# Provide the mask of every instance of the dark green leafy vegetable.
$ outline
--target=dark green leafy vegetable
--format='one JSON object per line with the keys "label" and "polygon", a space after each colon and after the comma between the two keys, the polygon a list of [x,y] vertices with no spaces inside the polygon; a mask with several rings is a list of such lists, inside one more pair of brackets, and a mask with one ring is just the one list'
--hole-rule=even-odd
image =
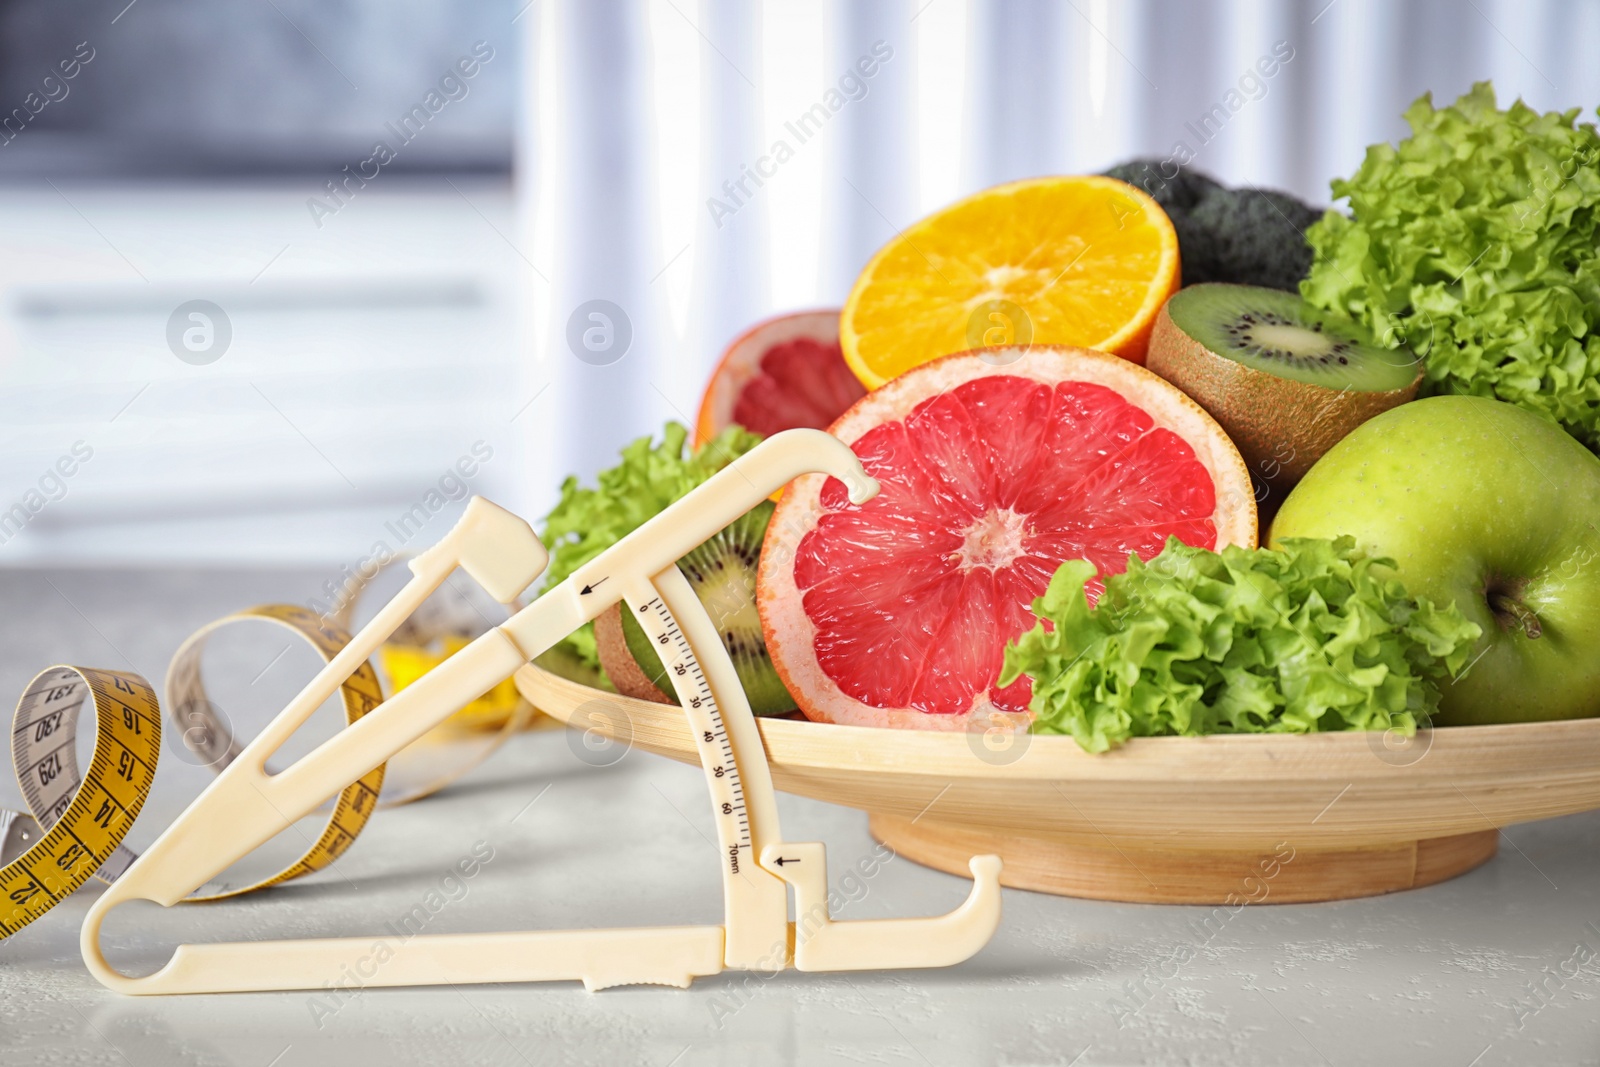
{"label": "dark green leafy vegetable", "polygon": [[1206,175],[1181,167],[1169,160],[1139,159],[1112,168],[1105,175],[1130,183],[1150,194],[1170,217],[1179,240],[1182,281],[1185,286],[1206,282],[1245,284],[1294,291],[1311,266],[1313,253],[1305,238],[1305,231],[1323,212],[1287,194],[1265,189],[1224,187]]}
{"label": "dark green leafy vegetable", "polygon": [[1519,102],[1498,111],[1492,86],[1484,81],[1449,107],[1435,108],[1426,94],[1404,113],[1413,134],[1396,145],[1374,144],[1353,177],[1331,183],[1335,197],[1349,197],[1351,218],[1330,211],[1308,234],[1316,257],[1301,294],[1316,307],[1336,310],[1363,323],[1390,347],[1410,347],[1426,358],[1428,390],[1491,397],[1517,404],[1558,424],[1592,449],[1600,448],[1600,136],[1592,124],[1575,125],[1580,109],[1541,114]]}
{"label": "dark green leafy vegetable", "polygon": [[1337,540],[1291,539],[1279,550],[1226,547],[1218,554],[1170,539],[1161,553],[1147,563],[1131,556],[1127,572],[1107,578],[1100,602],[1090,609],[1084,591],[1096,568],[1086,560],[1064,561],[1034,608],[1042,623],[1007,647],[999,686],[1030,675],[1035,732],[1071,735],[1088,752],[1103,752],[1131,737],[1228,733],[1302,733],[1350,729],[1399,729],[1410,734],[1438,708],[1438,681],[1459,672],[1481,631],[1453,606],[1443,609],[1409,597],[1384,559],[1362,557],[1345,536]]}
{"label": "dark green leafy vegetable", "polygon": [[[756,445],[762,438],[734,424],[690,454],[686,449],[689,430],[679,423],[667,422],[658,445],[649,435],[635,440],[623,449],[620,464],[598,474],[596,488],[583,487],[574,475],[562,483],[560,500],[547,517],[541,537],[551,554],[543,588],[547,590],[569,577],[572,573]],[[592,624],[588,624],[551,650],[577,659],[584,668],[600,672]]]}
{"label": "dark green leafy vegetable", "polygon": [[1206,235],[1203,253],[1192,269],[1187,261],[1183,266],[1183,280],[1186,285],[1209,280],[1295,291],[1311,267],[1312,252],[1304,233],[1323,213],[1287,194],[1271,190],[1246,188],[1221,190],[1202,199],[1189,214],[1190,225]]}

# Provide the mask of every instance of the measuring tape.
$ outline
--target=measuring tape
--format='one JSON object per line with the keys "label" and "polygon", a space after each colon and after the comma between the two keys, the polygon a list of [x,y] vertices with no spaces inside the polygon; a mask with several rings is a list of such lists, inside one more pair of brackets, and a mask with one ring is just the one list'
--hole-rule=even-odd
{"label": "measuring tape", "polygon": [[[149,684],[137,674],[62,665],[45,669],[31,681],[18,703],[12,725],[12,754],[19,785],[31,816],[7,811],[4,838],[7,848],[21,848],[21,855],[0,854],[0,936],[8,937],[40,917],[93,876],[109,883],[122,874],[136,857],[120,845],[137,816],[153,783],[160,749],[161,725],[157,699]],[[95,743],[87,775],[80,775],[75,750],[78,721],[87,700],[95,721]]]}
{"label": "measuring tape", "polygon": [[[5,848],[23,851],[14,859],[0,848],[0,891],[6,894],[0,918],[0,935],[8,936],[43,915],[93,875],[110,884],[138,858],[121,844],[152,787],[160,749],[161,709],[151,686],[137,674],[58,665],[40,673],[25,690],[13,718],[12,761],[30,815],[8,811],[0,821]],[[265,605],[215,621],[189,637],[172,660],[167,675],[168,710],[186,746],[220,771],[242,750],[206,698],[200,666],[206,640],[218,627],[253,618],[278,624],[309,642],[327,662],[349,641],[348,635],[325,625],[309,610],[291,605]],[[375,812],[386,769],[382,764],[341,791],[318,837],[297,860],[271,876],[238,887],[214,880],[186,898],[197,903],[238,896],[326,868],[348,849]],[[339,690],[347,725],[383,702],[377,675],[369,663],[362,663]],[[80,775],[76,757],[77,728],[86,699],[94,710],[95,744],[88,775]]]}
{"label": "measuring tape", "polygon": [[[192,634],[180,647],[169,666],[166,683],[169,713],[186,747],[219,774],[244,750],[207,698],[201,670],[202,653],[210,636],[221,627],[248,620],[260,620],[276,624],[308,642],[327,663],[349,642],[349,634],[324,623],[319,616],[304,607],[276,604],[255,607],[214,621]],[[213,881],[186,898],[191,901],[219,900],[248,893],[325,868],[347,851],[376,810],[387,770],[383,764],[346,786],[339,794],[320,834],[300,858],[272,876],[239,887]],[[352,724],[382,702],[383,694],[376,674],[369,662],[363,661],[339,689],[346,725]]]}
{"label": "measuring tape", "polygon": [[[0,938],[19,931],[94,876],[110,884],[138,858],[122,844],[153,783],[160,746],[162,712],[152,687],[138,674],[61,665],[43,671],[26,687],[13,720],[12,762],[28,812],[0,811]],[[347,851],[378,808],[407,803],[440,789],[480,762],[532,716],[526,702],[509,706],[502,698],[491,703],[482,698],[390,760],[357,779],[339,793],[317,837],[296,860],[270,876],[238,886],[214,879],[184,899],[190,903],[237,897],[326,868]],[[168,722],[186,748],[217,774],[221,773],[244,749],[206,694],[202,664],[206,642],[220,628],[249,620],[269,623],[292,632],[328,663],[349,642],[349,633],[302,606],[274,604],[251,608],[211,622],[185,639],[169,665],[165,684]],[[363,661],[338,689],[347,726],[383,702],[383,686],[370,662]],[[378,650],[381,659],[419,673],[427,654],[419,646],[432,640],[426,620],[408,630],[406,645]],[[95,746],[87,775],[80,775],[76,752],[78,728],[86,700],[94,712]],[[459,618],[448,625],[450,634],[461,627]]]}
{"label": "measuring tape", "polygon": [[[423,602],[376,652],[376,663],[390,693],[400,691],[492,627],[492,617],[503,618],[524,606],[521,596],[504,605],[491,601],[477,586],[448,583]],[[536,713],[509,679],[463,707],[448,723],[459,733],[494,743],[485,745],[473,766],[516,729],[559,727],[555,721]],[[398,557],[381,565],[370,578],[362,579],[330,618],[338,628],[353,633],[357,631],[357,608],[367,591],[374,587],[386,573],[401,569]],[[383,803],[404,803],[393,763]],[[455,765],[469,758],[465,753],[456,760],[430,759],[430,766]],[[443,730],[433,740],[443,740]]]}
{"label": "measuring tape", "polygon": [[[283,627],[312,646],[326,664],[351,640],[348,631],[305,608],[292,605],[263,605],[216,620],[190,636],[174,656],[166,680],[167,713],[186,747],[219,775],[244,749],[207,695],[200,664],[209,636],[224,627],[242,622],[263,621]],[[382,768],[351,786],[351,791],[367,782],[379,807],[392,807],[420,799],[448,785],[490,755],[533,715],[526,701],[506,700],[503,694],[488,694],[465,705],[457,714],[388,762],[386,773]],[[412,629],[405,644],[385,645],[376,654],[390,675],[391,691],[399,691],[442,658],[421,646],[432,641],[427,631]],[[371,664],[364,662],[339,690],[349,725],[383,701],[383,688]],[[330,818],[327,833],[343,828],[353,841],[373,807],[352,797],[343,818]],[[454,623],[440,639],[449,652],[459,623]],[[349,846],[334,836],[329,843],[336,857]]]}

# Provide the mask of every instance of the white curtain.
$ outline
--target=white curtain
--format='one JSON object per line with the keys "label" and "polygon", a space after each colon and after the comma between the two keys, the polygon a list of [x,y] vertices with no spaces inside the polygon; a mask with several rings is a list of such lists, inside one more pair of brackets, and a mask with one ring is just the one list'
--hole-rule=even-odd
{"label": "white curtain", "polygon": [[[1450,101],[1479,79],[1492,78],[1504,103],[1519,95],[1540,109],[1596,106],[1600,98],[1600,3],[1550,0],[1277,0],[606,0],[542,0],[526,14],[527,109],[520,145],[519,186],[526,244],[546,278],[532,289],[531,383],[552,383],[534,441],[541,503],[563,472],[591,472],[611,461],[619,444],[672,418],[691,421],[704,380],[724,344],[746,325],[777,310],[840,304],[861,264],[901,226],[959,196],[994,183],[1042,173],[1096,171],[1135,155],[1193,154],[1193,166],[1231,183],[1271,185],[1326,204],[1329,178],[1354,171],[1368,144],[1405,135],[1401,112],[1423,91]],[[632,326],[631,348],[617,363],[597,367],[575,357],[565,338],[572,309],[598,298],[622,307]],[[740,182],[781,140],[793,151],[760,184]],[[812,127],[790,127],[832,90],[844,102]],[[870,79],[859,75],[857,63],[881,56]]]}

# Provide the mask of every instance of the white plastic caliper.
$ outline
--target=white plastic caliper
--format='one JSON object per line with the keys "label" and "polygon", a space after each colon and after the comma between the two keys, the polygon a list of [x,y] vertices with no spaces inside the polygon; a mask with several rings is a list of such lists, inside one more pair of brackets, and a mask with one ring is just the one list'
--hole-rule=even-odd
{"label": "white plastic caliper", "polygon": [[[371,937],[180,945],[167,965],[145,977],[128,977],[108,965],[99,943],[102,922],[116,905],[140,898],[171,906],[621,599],[657,646],[698,744],[719,832],[725,912],[723,925],[428,935],[407,939],[367,986],[580,980],[590,989],[641,982],[686,987],[694,978],[732,969],[858,970],[948,966],[967,959],[987,943],[1000,920],[999,857],[978,855],[969,862],[975,883],[966,903],[943,917],[835,922],[828,912],[825,849],[821,843],[784,843],[762,738],[719,634],[675,562],[801,473],[821,472],[843,480],[856,504],[878,492],[847,445],[819,430],[791,430],[771,437],[507,620],[276,775],[266,774],[266,761],[459,565],[501,603],[513,600],[542,572],[549,556],[525,521],[481,498],[472,498],[462,518],[441,542],[409,562],[413,577],[90,909],[80,935],[84,961],[102,984],[133,995],[319,988],[345,962],[370,950]],[[800,922],[788,920],[791,885]]]}

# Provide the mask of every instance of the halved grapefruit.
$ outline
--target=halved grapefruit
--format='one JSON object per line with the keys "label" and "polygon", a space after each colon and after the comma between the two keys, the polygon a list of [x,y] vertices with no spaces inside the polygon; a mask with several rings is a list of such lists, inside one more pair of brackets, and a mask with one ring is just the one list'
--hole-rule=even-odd
{"label": "halved grapefruit", "polygon": [[767,648],[781,677],[809,719],[846,724],[955,730],[1027,721],[1031,682],[1025,677],[1004,690],[996,687],[1006,642],[1036,623],[1031,606],[1063,559],[1088,558],[1103,576],[1124,571],[1130,553],[1152,558],[1170,535],[1204,548],[1257,544],[1255,502],[1245,462],[1219,426],[1195,403],[1161,378],[1119,357],[1086,349],[1036,346],[958,353],[914,369],[856,403],[829,429],[855,450],[882,491],[863,506],[850,505],[843,484],[818,474],[793,481],[769,524],[758,571],[758,602]]}
{"label": "halved grapefruit", "polygon": [[765,437],[790,428],[826,428],[866,391],[844,361],[839,342],[839,310],[829,309],[786,314],[760,322],[740,336],[727,348],[704,393],[696,422],[696,447],[711,439],[733,422]]}

